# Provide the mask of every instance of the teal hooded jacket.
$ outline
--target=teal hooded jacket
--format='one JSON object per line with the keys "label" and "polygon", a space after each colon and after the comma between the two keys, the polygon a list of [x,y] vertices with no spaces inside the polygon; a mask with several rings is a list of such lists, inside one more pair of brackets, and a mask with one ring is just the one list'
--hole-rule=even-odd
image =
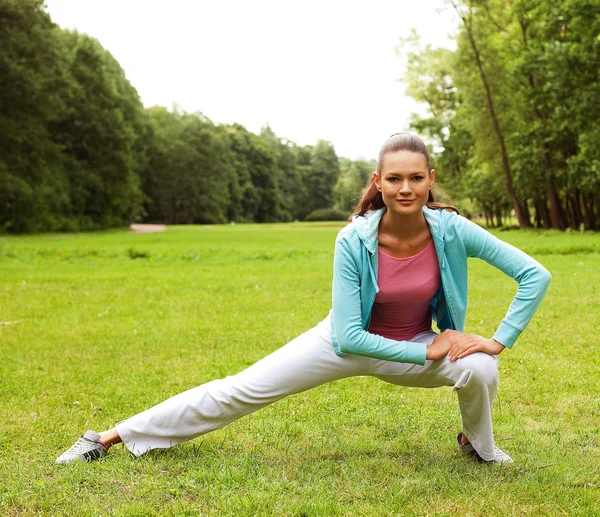
{"label": "teal hooded jacket", "polygon": [[[551,277],[550,273],[539,263],[520,250],[500,240],[482,228],[456,213],[424,207],[423,211],[432,236],[438,259],[441,276],[441,286],[431,303],[433,318],[440,330],[452,329],[464,332],[468,294],[467,258],[476,257],[486,261],[517,281],[518,288],[515,296],[493,337],[497,341],[509,349],[530,321],[546,293]],[[375,299],[379,289],[377,284],[378,230],[380,220],[386,209],[385,207],[357,217],[338,233],[335,247],[332,296],[331,335],[334,351],[340,356],[349,353],[386,360],[419,364],[426,363],[426,344],[407,341],[397,341],[367,332]]]}

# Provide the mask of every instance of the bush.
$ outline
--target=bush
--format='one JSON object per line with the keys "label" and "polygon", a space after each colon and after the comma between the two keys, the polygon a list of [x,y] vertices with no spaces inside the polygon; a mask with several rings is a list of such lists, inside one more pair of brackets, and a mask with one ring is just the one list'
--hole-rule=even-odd
{"label": "bush", "polygon": [[147,258],[151,257],[150,256],[150,252],[146,250],[139,250],[135,248],[132,247],[128,249],[128,254],[130,259]]}
{"label": "bush", "polygon": [[344,221],[348,219],[348,214],[333,208],[325,208],[323,209],[317,209],[310,213],[305,217],[305,221]]}

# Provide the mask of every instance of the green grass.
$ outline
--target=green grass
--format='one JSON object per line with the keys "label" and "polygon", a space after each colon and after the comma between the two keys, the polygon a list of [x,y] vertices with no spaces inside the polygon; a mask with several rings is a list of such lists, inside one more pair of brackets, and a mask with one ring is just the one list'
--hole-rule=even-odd
{"label": "green grass", "polygon": [[[0,237],[0,515],[102,516],[281,515],[448,515],[600,515],[600,339],[600,234],[499,231],[498,236],[535,255],[555,276],[543,306],[512,351],[501,354],[501,384],[494,411],[496,441],[516,459],[515,467],[495,468],[459,457],[454,442],[459,426],[458,402],[450,389],[424,390],[400,388],[366,377],[342,380],[289,398],[242,419],[221,430],[169,450],[155,451],[136,459],[118,445],[103,462],[57,467],[53,460],[87,428],[101,430],[182,390],[241,370],[321,320],[329,311],[333,245],[340,223],[171,228],[166,233],[133,235],[123,231],[92,234]],[[468,331],[491,336],[514,294],[515,283],[481,261],[472,261]]]}

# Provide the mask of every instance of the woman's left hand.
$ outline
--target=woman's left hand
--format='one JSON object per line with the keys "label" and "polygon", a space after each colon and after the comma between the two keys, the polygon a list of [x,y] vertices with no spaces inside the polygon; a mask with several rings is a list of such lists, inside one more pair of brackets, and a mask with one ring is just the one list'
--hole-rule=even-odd
{"label": "woman's left hand", "polygon": [[498,355],[506,348],[502,344],[492,339],[488,339],[474,334],[467,334],[457,331],[450,331],[452,344],[448,354],[450,361],[455,361],[477,352],[483,352],[489,355]]}

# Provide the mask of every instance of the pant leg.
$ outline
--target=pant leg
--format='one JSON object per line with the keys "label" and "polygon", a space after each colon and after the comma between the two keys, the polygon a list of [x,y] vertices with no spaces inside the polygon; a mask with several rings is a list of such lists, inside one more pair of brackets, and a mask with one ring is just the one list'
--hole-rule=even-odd
{"label": "pant leg", "polygon": [[[443,386],[452,386],[457,394],[461,416],[463,432],[469,439],[474,448],[484,460],[494,459],[494,443],[491,410],[498,386],[498,357],[482,353],[476,353],[452,362],[446,357],[437,361],[426,361],[424,366],[386,361],[375,361],[371,375],[391,383],[404,386],[433,388]],[[423,332],[410,340],[430,344],[437,335],[432,332]]]}
{"label": "pant leg", "polygon": [[241,417],[289,395],[301,392],[330,381],[356,375],[369,375],[372,359],[355,355],[337,356],[332,347],[328,319],[238,374],[207,383],[179,394],[116,425],[119,435],[128,449],[137,456],[151,449],[170,447],[222,427]]}

